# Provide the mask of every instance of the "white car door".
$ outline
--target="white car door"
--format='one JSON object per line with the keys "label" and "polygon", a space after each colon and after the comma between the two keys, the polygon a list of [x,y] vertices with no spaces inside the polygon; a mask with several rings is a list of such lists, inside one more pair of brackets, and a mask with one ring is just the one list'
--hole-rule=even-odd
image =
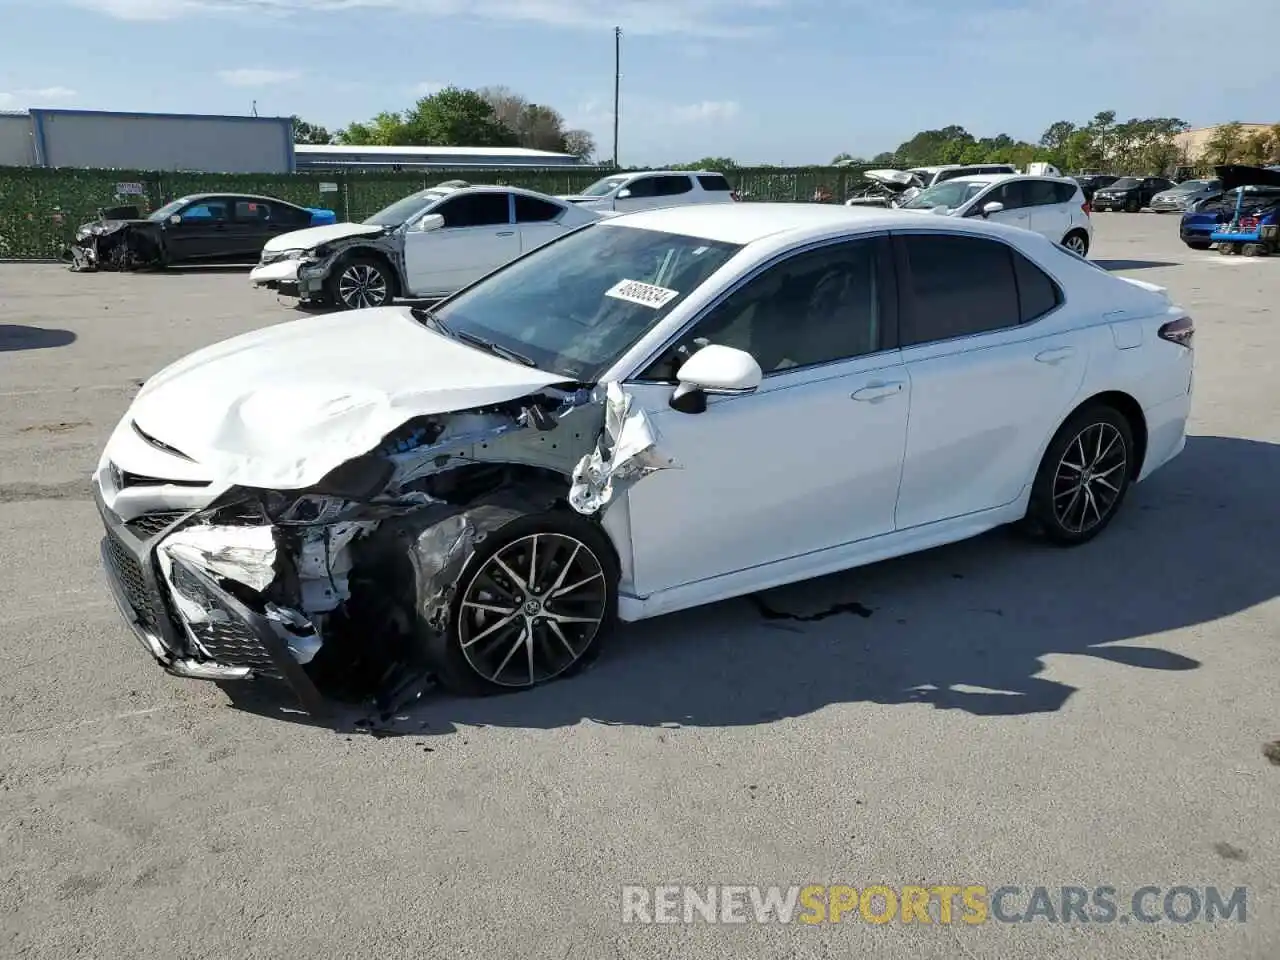
{"label": "white car door", "polygon": [[520,239],[520,252],[525,253],[549,242],[564,233],[566,228],[558,221],[565,212],[565,208],[546,200],[517,193],[514,195],[515,211],[515,221]]}
{"label": "white car door", "polygon": [[[772,266],[721,301],[682,337],[679,344],[626,385],[659,433],[662,450],[680,466],[655,473],[627,492],[635,587],[640,596],[892,531],[907,425],[909,389],[897,350],[882,350],[883,268],[876,251],[888,249],[885,237],[840,242],[797,254]],[[682,413],[669,406],[680,358],[696,351],[702,340],[737,347],[755,355],[765,374],[761,387],[750,395],[709,397],[704,413]]]}
{"label": "white car door", "polygon": [[996,239],[923,233],[898,234],[902,278],[901,331],[902,355],[911,390],[911,413],[895,526],[902,529],[971,514],[1014,502],[1033,478],[1042,448],[1076,402],[1088,361],[1087,335],[1061,325],[1062,294],[1053,281],[1028,259]]}
{"label": "white car door", "polygon": [[1073,211],[1070,202],[1075,193],[1075,188],[1064,183],[1055,183],[1049,180],[1026,181],[1030,201],[1031,229],[1055,243],[1060,243],[1071,228]]}
{"label": "white car door", "polygon": [[1003,210],[987,216],[987,220],[1025,229],[1031,229],[1031,211],[1028,205],[1028,197],[1024,181],[1014,180],[998,184],[986,194],[977,200],[973,210],[980,212],[988,203],[997,202],[1003,204]]}
{"label": "white car door", "polygon": [[521,239],[511,219],[511,194],[506,191],[467,191],[447,198],[431,209],[429,213],[444,216],[443,227],[425,232],[411,228],[405,233],[405,261],[409,294],[416,296],[432,296],[452,293],[519,255]]}

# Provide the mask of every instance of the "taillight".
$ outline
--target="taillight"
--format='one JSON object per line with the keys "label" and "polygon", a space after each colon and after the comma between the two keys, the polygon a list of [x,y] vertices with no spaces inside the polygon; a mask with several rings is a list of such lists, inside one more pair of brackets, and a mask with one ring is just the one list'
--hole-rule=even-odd
{"label": "taillight", "polygon": [[1090,201],[1086,199],[1082,205],[1082,211],[1086,216],[1090,216],[1092,211]]}
{"label": "taillight", "polygon": [[1158,329],[1158,337],[1187,348],[1191,347],[1195,329],[1194,323],[1190,317],[1185,316],[1165,323]]}

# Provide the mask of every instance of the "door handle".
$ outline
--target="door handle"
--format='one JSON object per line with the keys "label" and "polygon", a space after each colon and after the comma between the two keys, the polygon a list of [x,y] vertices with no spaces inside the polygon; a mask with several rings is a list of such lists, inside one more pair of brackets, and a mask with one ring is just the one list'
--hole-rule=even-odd
{"label": "door handle", "polygon": [[901,393],[903,386],[903,382],[875,382],[854,392],[850,398],[856,401],[871,402],[878,402]]}
{"label": "door handle", "polygon": [[1042,363],[1053,364],[1059,363],[1069,358],[1075,354],[1075,348],[1071,346],[1063,346],[1061,347],[1051,348],[1041,351],[1035,355],[1035,360]]}
{"label": "door handle", "polygon": [[515,231],[504,231],[502,232],[498,232],[495,236],[502,237],[507,237],[515,235]]}

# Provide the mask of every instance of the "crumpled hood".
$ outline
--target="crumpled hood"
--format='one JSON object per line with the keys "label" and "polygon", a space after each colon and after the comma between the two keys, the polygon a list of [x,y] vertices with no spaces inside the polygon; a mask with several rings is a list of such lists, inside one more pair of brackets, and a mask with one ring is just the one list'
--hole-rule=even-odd
{"label": "crumpled hood", "polygon": [[338,223],[327,225],[307,228],[282,234],[267,241],[263,248],[265,253],[272,253],[290,250],[309,250],[324,243],[356,236],[374,236],[382,234],[387,228],[378,225],[349,223]]}
{"label": "crumpled hood", "polygon": [[174,363],[147,381],[127,415],[142,431],[200,463],[215,483],[274,489],[299,489],[311,486],[337,466],[376,447],[387,434],[413,417],[459,411],[513,400],[563,381],[564,377],[502,359],[428,329],[416,321],[408,307],[387,307],[290,321],[206,347]]}
{"label": "crumpled hood", "polygon": [[116,232],[127,226],[142,224],[151,222],[143,219],[134,220],[112,219],[104,219],[82,224],[77,230],[77,236],[90,235],[105,235]]}

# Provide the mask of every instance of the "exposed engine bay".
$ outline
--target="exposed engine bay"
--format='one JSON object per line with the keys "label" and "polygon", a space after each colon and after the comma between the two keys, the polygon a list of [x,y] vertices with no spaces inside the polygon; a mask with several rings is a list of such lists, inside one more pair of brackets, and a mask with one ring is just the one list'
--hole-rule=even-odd
{"label": "exposed engine bay", "polygon": [[69,251],[72,270],[78,272],[105,271],[126,271],[163,264],[163,249],[160,224],[144,219],[137,219],[137,209],[125,207],[103,211],[103,219],[79,227]]}
{"label": "exposed engine bay", "polygon": [[[608,505],[635,480],[675,464],[660,455],[652,425],[618,383],[594,387],[553,386],[514,401],[458,412],[415,417],[387,435],[375,449],[342,464],[309,489],[284,492],[234,485],[204,509],[175,516],[140,516],[123,522],[98,499],[108,530],[102,553],[118,604],[147,648],[171,673],[217,680],[269,679],[288,683],[308,713],[323,714],[339,703],[371,705],[385,712],[415,695],[440,671],[439,641],[449,626],[461,574],[485,539],[518,518],[562,509],[598,524]],[[162,482],[113,470],[111,482],[121,488]]]}

